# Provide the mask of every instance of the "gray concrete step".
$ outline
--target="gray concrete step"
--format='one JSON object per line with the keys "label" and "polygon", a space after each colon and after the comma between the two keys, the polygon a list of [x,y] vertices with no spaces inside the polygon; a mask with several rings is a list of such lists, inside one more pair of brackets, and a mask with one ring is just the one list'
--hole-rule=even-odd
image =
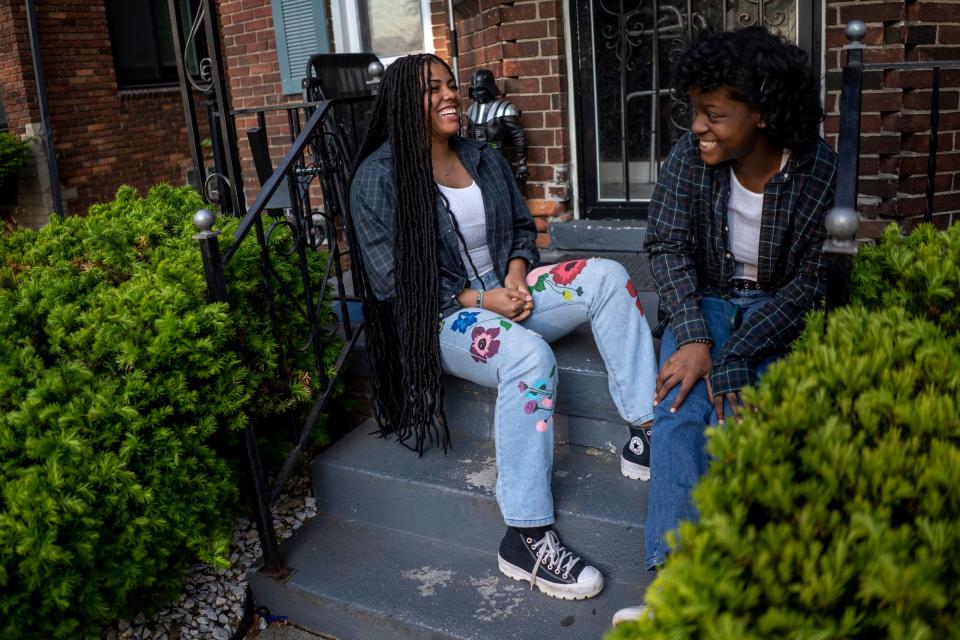
{"label": "gray concrete step", "polygon": [[[453,436],[453,449],[445,455],[439,448],[428,449],[422,458],[392,440],[377,438],[372,421],[360,426],[316,458],[312,467],[317,510],[423,536],[451,542],[487,553],[495,553],[505,529],[494,495],[496,475],[494,442],[490,439],[478,439],[459,433]],[[643,568],[643,533],[647,499],[647,484],[622,477],[619,471],[619,457],[596,450],[559,444],[554,452],[553,488],[558,531],[569,544],[608,576],[624,582],[642,584],[649,578]]]}
{"label": "gray concrete step", "polygon": [[376,526],[353,519],[326,514],[310,520],[281,549],[293,576],[281,581],[252,570],[247,576],[259,604],[268,607],[273,615],[284,615],[294,624],[343,640],[486,640],[520,638],[524,640],[597,639],[608,630],[612,614],[621,607],[641,602],[643,586],[609,580],[600,596],[585,601],[562,601],[549,598],[523,584],[507,578],[498,573],[495,552],[487,552]]}
{"label": "gray concrete step", "polygon": [[564,250],[581,251],[625,252],[642,252],[647,226],[645,221],[613,220],[574,220],[550,225],[550,234],[553,248]]}

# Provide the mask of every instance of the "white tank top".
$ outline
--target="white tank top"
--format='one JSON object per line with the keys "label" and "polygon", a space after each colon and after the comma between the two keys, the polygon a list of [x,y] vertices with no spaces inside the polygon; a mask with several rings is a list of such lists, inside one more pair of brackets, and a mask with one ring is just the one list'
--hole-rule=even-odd
{"label": "white tank top", "polygon": [[[481,276],[493,269],[491,255],[486,242],[486,227],[485,212],[481,190],[474,181],[470,186],[463,188],[455,188],[438,185],[440,190],[447,199],[458,226],[467,250],[465,253],[463,244],[458,241],[461,257],[469,280]],[[477,271],[475,275],[467,257],[467,252]]]}
{"label": "white tank top", "polygon": [[[735,278],[757,281],[759,241],[763,206],[763,194],[750,191],[739,182],[731,165],[730,172],[731,190],[728,205],[727,217],[728,227],[728,242],[735,261]],[[785,149],[781,161],[780,171],[785,166],[789,156],[789,151]]]}

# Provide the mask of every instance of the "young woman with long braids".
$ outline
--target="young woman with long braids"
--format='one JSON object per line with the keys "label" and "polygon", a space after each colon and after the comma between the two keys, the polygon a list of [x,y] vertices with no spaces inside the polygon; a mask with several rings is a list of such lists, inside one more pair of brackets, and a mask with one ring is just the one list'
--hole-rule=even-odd
{"label": "young woman with long braids", "polygon": [[[445,448],[449,438],[442,407],[441,371],[498,389],[494,425],[498,476],[495,494],[508,529],[499,546],[498,567],[508,577],[529,581],[549,596],[577,600],[597,595],[603,587],[603,576],[562,543],[555,529],[552,493],[553,413],[557,399],[557,364],[548,343],[589,321],[609,373],[611,396],[643,448],[650,444],[641,428],[652,420],[655,371],[652,337],[628,275],[620,264],[606,260],[579,260],[539,268],[535,226],[506,161],[485,143],[459,138],[460,98],[449,67],[434,55],[414,55],[395,60],[383,75],[369,131],[360,151],[350,194],[351,212],[367,296],[368,345],[373,373],[375,414],[384,433],[395,433],[401,442],[421,453],[428,438]],[[647,466],[625,459],[624,469],[640,476]]]}

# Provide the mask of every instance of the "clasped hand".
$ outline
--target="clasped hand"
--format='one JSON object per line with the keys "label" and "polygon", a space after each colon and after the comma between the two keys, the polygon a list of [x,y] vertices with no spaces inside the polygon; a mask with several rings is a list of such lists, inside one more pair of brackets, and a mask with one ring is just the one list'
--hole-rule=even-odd
{"label": "clasped hand", "polygon": [[515,322],[521,322],[529,316],[533,308],[532,298],[529,293],[525,294],[516,289],[503,287],[489,290],[484,293],[483,304],[484,308]]}
{"label": "clasped hand", "polygon": [[680,389],[670,409],[671,414],[676,412],[680,407],[693,387],[702,379],[706,382],[708,395],[711,398],[718,423],[723,424],[725,416],[723,402],[727,401],[735,418],[739,418],[740,393],[734,392],[714,395],[709,378],[712,367],[712,361],[709,345],[704,343],[688,343],[681,346],[664,364],[658,373],[655,386],[655,405],[664,400],[669,392],[679,383]]}

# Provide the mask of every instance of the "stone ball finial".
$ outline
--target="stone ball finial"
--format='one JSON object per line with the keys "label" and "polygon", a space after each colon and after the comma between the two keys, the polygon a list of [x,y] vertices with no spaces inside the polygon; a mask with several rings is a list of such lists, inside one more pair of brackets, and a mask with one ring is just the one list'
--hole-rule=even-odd
{"label": "stone ball finial", "polygon": [[848,23],[844,29],[844,33],[848,40],[852,42],[860,42],[865,36],[867,32],[867,28],[863,20],[857,19],[853,19]]}
{"label": "stone ball finial", "polygon": [[384,71],[384,66],[379,60],[375,60],[368,64],[367,73],[373,78],[378,78],[382,75]]}
{"label": "stone ball finial", "polygon": [[857,213],[852,209],[844,207],[837,207],[830,210],[827,214],[825,221],[826,228],[831,238],[838,242],[848,242],[853,241],[857,232],[859,221]]}
{"label": "stone ball finial", "polygon": [[193,223],[199,232],[209,232],[215,221],[213,213],[206,209],[199,209],[194,215],[192,219]]}

